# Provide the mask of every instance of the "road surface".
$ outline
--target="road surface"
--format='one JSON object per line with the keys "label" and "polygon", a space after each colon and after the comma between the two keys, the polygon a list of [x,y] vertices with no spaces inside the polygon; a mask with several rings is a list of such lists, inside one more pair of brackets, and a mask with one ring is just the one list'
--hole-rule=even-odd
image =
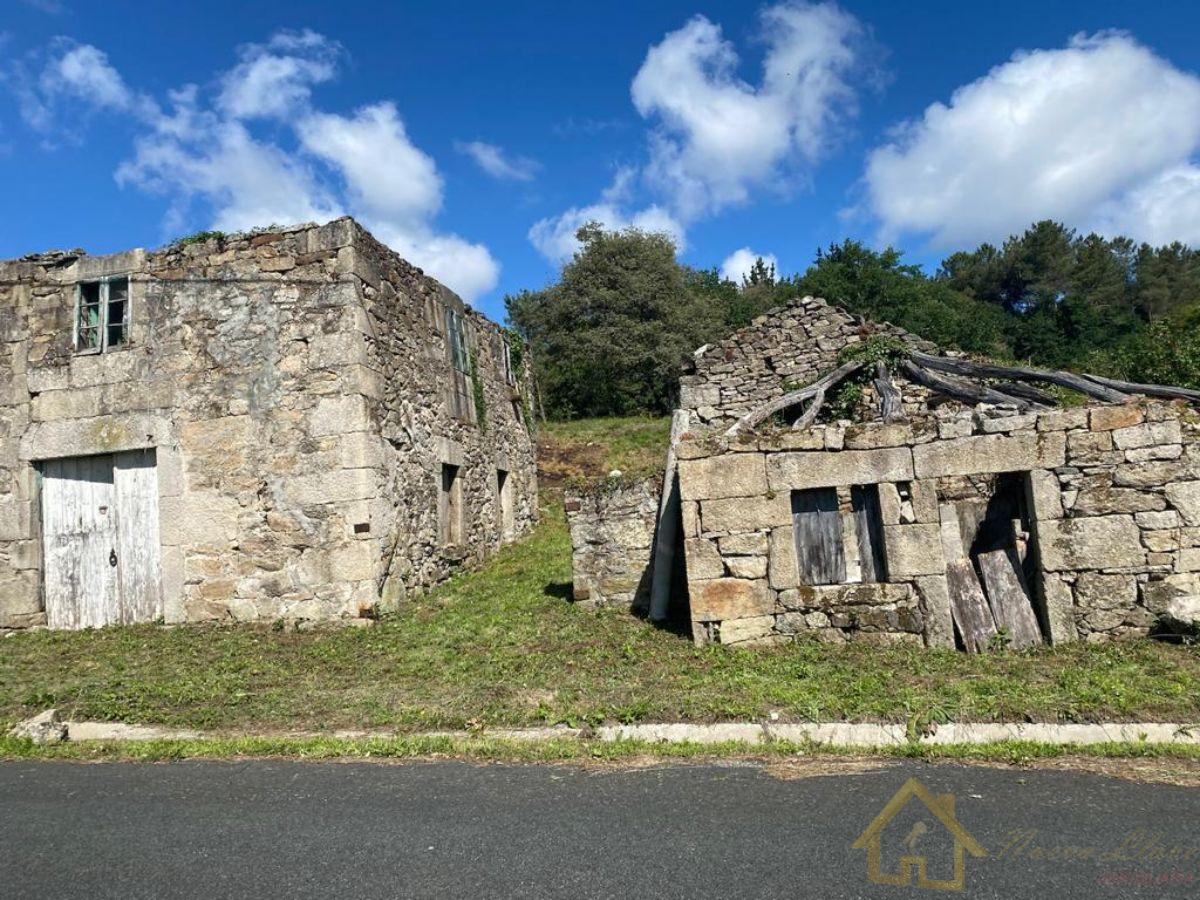
{"label": "road surface", "polygon": [[[908,779],[915,776],[933,796],[954,794],[953,818],[988,856],[964,855],[964,897],[1082,898],[1200,896],[1200,790],[1075,773],[893,762],[868,771],[786,778],[757,764],[701,765],[666,764],[638,769],[489,765],[443,762],[392,764],[278,761],[148,763],[0,762],[0,898],[229,898],[564,897],[779,897],[850,898],[948,896],[942,891],[870,883],[866,850],[851,847]],[[905,805],[882,835],[936,860],[954,844],[917,798]]]}

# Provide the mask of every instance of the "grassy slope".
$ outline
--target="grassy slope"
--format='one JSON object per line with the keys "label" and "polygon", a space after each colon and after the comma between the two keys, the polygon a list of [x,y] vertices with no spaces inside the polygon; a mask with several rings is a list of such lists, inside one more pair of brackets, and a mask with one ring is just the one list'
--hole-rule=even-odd
{"label": "grassy slope", "polygon": [[551,424],[544,433],[548,509],[535,534],[506,549],[480,571],[464,574],[370,629],[288,633],[253,627],[117,628],[91,632],[37,632],[0,639],[0,720],[12,721],[54,705],[67,716],[224,729],[419,728],[619,721],[758,719],[776,712],[782,720],[877,719],[914,724],[948,719],[1200,721],[1200,649],[1143,642],[973,656],[951,652],[800,643],[770,650],[701,649],[618,611],[587,611],[569,603],[569,542],[554,488],[570,476],[654,470],[664,452],[668,420],[634,419]]}

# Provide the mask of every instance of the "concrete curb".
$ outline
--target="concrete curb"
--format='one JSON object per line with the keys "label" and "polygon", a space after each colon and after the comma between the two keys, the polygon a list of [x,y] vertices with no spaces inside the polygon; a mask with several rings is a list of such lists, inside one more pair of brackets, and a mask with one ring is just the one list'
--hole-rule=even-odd
{"label": "concrete curb", "polygon": [[[602,726],[592,730],[564,727],[541,727],[470,732],[454,730],[412,733],[345,730],[330,732],[289,732],[272,736],[301,739],[328,737],[345,739],[390,738],[453,738],[485,737],[524,742],[591,738],[606,742],[627,740],[666,744],[731,744],[760,745],[776,741],[833,747],[880,748],[903,746],[909,743],[905,726],[892,724],[836,723],[661,723]],[[917,739],[918,746],[987,744],[1002,741],[1025,741],[1064,746],[1076,746],[1109,743],[1134,743],[1156,745],[1200,745],[1200,724],[1156,723],[1058,724],[1032,723],[948,723]],[[101,722],[66,722],[66,741],[113,741],[192,740],[222,737],[216,734],[191,730]]]}

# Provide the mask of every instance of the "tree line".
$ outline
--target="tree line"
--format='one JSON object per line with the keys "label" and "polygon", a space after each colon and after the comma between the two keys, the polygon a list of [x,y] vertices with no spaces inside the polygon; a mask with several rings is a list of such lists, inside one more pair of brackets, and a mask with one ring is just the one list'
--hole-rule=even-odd
{"label": "tree line", "polygon": [[760,258],[740,285],[721,276],[716,268],[698,269],[679,263],[669,236],[630,229],[613,232],[592,223],[577,232],[581,247],[550,286],[505,297],[509,322],[531,348],[543,409],[552,418],[670,412],[677,400],[679,365],[698,346],[720,340],[761,313],[802,294],[820,296],[868,319],[891,322],[938,344],[999,360],[1091,372],[1132,381],[1164,383],[1200,388],[1200,252],[1179,243],[1155,247],[1125,238],[1081,235],[1059,223],[1043,220],[998,246],[987,244],[947,256],[933,275],[903,261],[902,252],[890,247],[879,251],[851,239],[819,250],[806,272],[783,277]]}

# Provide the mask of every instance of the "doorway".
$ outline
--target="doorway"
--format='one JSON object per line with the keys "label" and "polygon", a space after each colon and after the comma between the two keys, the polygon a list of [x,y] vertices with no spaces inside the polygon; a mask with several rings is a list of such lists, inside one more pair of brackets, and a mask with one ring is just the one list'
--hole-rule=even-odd
{"label": "doorway", "polygon": [[45,605],[49,627],[74,629],[159,620],[163,613],[161,580],[157,472],[154,449],[47,460],[40,464]]}

